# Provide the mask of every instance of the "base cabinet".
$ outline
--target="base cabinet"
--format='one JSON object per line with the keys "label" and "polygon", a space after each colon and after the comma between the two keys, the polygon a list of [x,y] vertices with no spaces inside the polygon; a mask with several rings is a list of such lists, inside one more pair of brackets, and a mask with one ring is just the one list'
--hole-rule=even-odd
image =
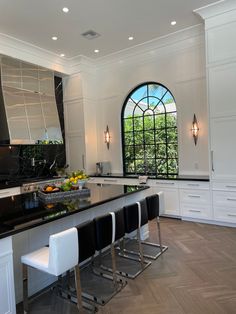
{"label": "base cabinet", "polygon": [[184,218],[207,219],[213,219],[212,210],[212,205],[210,191],[209,182],[183,182],[185,183],[180,183],[179,190],[180,204],[181,216]]}
{"label": "base cabinet", "polygon": [[217,221],[231,223],[235,224],[236,222],[236,182],[214,182],[213,185],[213,201],[214,215],[214,219]]}
{"label": "base cabinet", "polygon": [[152,187],[152,193],[156,193],[163,192],[163,201],[164,211],[163,215],[173,217],[180,217],[179,199],[178,190],[178,182],[176,181],[171,181],[149,180],[147,184]]}
{"label": "base cabinet", "polygon": [[13,272],[13,266],[12,239],[13,238],[9,237],[8,238],[0,239],[0,314],[16,314],[15,297],[14,279]]}

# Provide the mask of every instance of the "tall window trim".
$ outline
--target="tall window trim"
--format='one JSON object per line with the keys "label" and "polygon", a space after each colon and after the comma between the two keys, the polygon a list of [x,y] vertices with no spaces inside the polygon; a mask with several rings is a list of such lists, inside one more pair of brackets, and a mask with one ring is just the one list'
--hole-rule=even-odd
{"label": "tall window trim", "polygon": [[[140,84],[129,93],[124,102],[121,113],[122,146],[123,168],[124,174],[147,174],[152,176],[165,177],[173,177],[178,175],[178,143],[177,120],[177,114],[175,98],[169,89],[165,86],[156,82],[151,81]],[[145,115],[146,110],[152,110],[153,122],[153,128],[147,131],[153,131],[152,135],[154,140],[152,144],[145,142],[145,133],[146,131],[144,125],[145,116],[152,116],[150,115]],[[129,171],[126,162],[126,155],[127,147],[131,148],[134,158],[134,171]],[[142,170],[138,169],[137,164],[137,160],[141,160],[136,158],[137,145],[143,146],[143,160],[144,166]],[[165,91],[161,98],[154,96],[148,88],[152,85],[161,88]],[[164,96],[169,94],[175,106],[175,110],[167,112],[166,107],[167,103],[164,102]],[[146,86],[146,95],[137,101],[131,98],[137,91]],[[134,109],[133,107],[132,117],[125,117],[125,110],[130,99],[134,104]],[[133,127],[132,132],[125,132],[125,119],[132,119]],[[137,118],[142,118],[143,124],[142,130],[136,130],[134,125]],[[164,116],[164,127],[160,128],[156,125],[156,120],[158,116]],[[175,122],[174,126],[167,126],[167,120],[170,115],[175,115]],[[164,131],[165,137],[165,142],[159,142],[158,140],[157,131]],[[143,143],[139,144],[135,143],[135,135],[138,133],[142,133]],[[126,137],[127,133],[132,133],[133,144],[129,145],[126,144]],[[165,150],[164,157],[159,155],[159,145],[165,145]],[[137,106],[143,111],[142,116],[135,116],[134,112]],[[176,132],[175,141],[169,141],[170,130]],[[140,106],[141,102],[146,98],[147,109],[143,110]],[[150,159],[147,152],[147,148],[152,146],[153,150],[153,155]],[[158,100],[154,107],[150,108],[150,98]],[[164,112],[154,112],[158,105],[162,105],[164,109]],[[158,166],[158,162],[160,166],[164,162],[166,171],[159,171]],[[172,144],[175,147],[174,156],[170,154],[170,148]],[[149,167],[149,162],[154,163],[154,166]],[[172,167],[171,162],[173,162]]]}

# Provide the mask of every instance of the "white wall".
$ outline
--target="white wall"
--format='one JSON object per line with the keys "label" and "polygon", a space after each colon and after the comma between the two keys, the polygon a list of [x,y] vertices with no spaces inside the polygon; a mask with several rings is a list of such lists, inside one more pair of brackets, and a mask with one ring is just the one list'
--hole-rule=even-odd
{"label": "white wall", "polygon": [[[122,172],[121,116],[121,110],[125,99],[129,92],[139,84],[148,81],[154,81],[165,85],[173,94],[176,100],[178,115],[179,143],[179,169],[180,174],[208,174],[208,138],[205,69],[205,58],[204,31],[202,27],[195,27],[195,28],[172,35],[158,41],[144,45],[139,49],[118,54],[102,59],[97,66],[97,101],[96,114],[97,126],[98,160],[110,160],[112,163],[112,172]],[[199,122],[200,132],[197,146],[195,146],[190,132],[192,119],[195,112]],[[103,133],[107,124],[111,132],[111,142],[109,151],[104,143],[104,137]]]}
{"label": "white wall", "polygon": [[[85,167],[88,172],[94,172],[96,161],[111,160],[113,172],[122,172],[121,123],[121,108],[128,93],[139,84],[148,81],[155,81],[164,84],[173,94],[176,100],[178,113],[179,143],[179,162],[180,174],[208,174],[208,140],[205,69],[205,58],[204,54],[205,48],[203,26],[198,26],[178,32],[94,61],[81,56],[72,60],[58,60],[57,56],[53,54],[28,45],[23,49],[22,44],[17,41],[13,44],[11,39],[0,36],[1,47],[0,52],[15,57],[20,50],[21,54],[17,56],[24,60],[50,68],[71,75],[64,78],[65,88],[64,94],[65,100],[67,143],[67,153],[69,161],[73,169],[82,167],[82,155],[86,155],[86,163]],[[199,140],[197,146],[194,145],[190,130],[194,112],[199,122],[200,130]],[[104,140],[104,131],[108,124],[111,132],[111,141],[110,150],[107,150]],[[81,112],[84,120],[84,126],[81,120]]]}

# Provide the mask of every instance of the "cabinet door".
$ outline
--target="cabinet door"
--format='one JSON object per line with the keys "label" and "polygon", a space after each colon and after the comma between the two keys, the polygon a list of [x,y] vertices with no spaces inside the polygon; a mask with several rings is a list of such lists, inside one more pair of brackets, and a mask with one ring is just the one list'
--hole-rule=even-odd
{"label": "cabinet door", "polygon": [[179,199],[178,193],[178,189],[165,188],[153,187],[153,193],[163,192],[164,198],[164,215],[171,216],[179,217],[180,216]]}
{"label": "cabinet door", "polygon": [[236,169],[235,165],[236,147],[234,141],[235,132],[236,124],[236,117],[231,117],[227,118],[211,119],[211,139],[212,161],[212,178],[217,179],[236,179]]}
{"label": "cabinet door", "polygon": [[84,135],[78,136],[80,135],[71,135],[66,137],[66,146],[67,158],[67,162],[69,166],[70,171],[74,171],[80,169],[85,169],[85,146]]}
{"label": "cabinet door", "polygon": [[8,238],[0,239],[0,313],[3,314],[16,314],[15,297],[14,277],[13,270],[13,262],[12,243],[12,239],[13,238],[9,237]]}
{"label": "cabinet door", "polygon": [[236,63],[233,63],[225,65],[216,67],[209,69],[209,94],[210,112],[211,118],[216,117],[222,117],[227,116],[236,115],[236,108],[235,104],[236,92],[235,84],[236,78]]}

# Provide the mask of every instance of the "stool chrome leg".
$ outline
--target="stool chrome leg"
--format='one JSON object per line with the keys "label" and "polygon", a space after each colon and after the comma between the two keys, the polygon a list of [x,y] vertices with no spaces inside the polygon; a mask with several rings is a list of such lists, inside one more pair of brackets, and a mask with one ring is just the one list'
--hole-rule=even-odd
{"label": "stool chrome leg", "polygon": [[27,314],[29,309],[28,302],[28,272],[27,265],[23,264],[22,263],[23,275],[23,304],[24,314]]}
{"label": "stool chrome leg", "polygon": [[162,254],[163,251],[162,241],[161,236],[160,223],[160,219],[161,218],[157,217],[157,225],[158,233],[160,248]]}
{"label": "stool chrome leg", "polygon": [[144,269],[144,261],[143,250],[141,241],[140,228],[138,228],[137,231],[137,238],[139,249],[140,260],[142,269]]}
{"label": "stool chrome leg", "polygon": [[113,282],[116,290],[117,288],[118,290],[117,276],[116,272],[117,272],[116,266],[116,262],[115,253],[114,243],[111,244],[111,250],[112,262],[112,266]]}
{"label": "stool chrome leg", "polygon": [[79,265],[76,265],[74,269],[75,275],[76,292],[77,296],[77,306],[80,312],[80,313],[84,313],[82,301],[82,293],[80,281],[80,270]]}

